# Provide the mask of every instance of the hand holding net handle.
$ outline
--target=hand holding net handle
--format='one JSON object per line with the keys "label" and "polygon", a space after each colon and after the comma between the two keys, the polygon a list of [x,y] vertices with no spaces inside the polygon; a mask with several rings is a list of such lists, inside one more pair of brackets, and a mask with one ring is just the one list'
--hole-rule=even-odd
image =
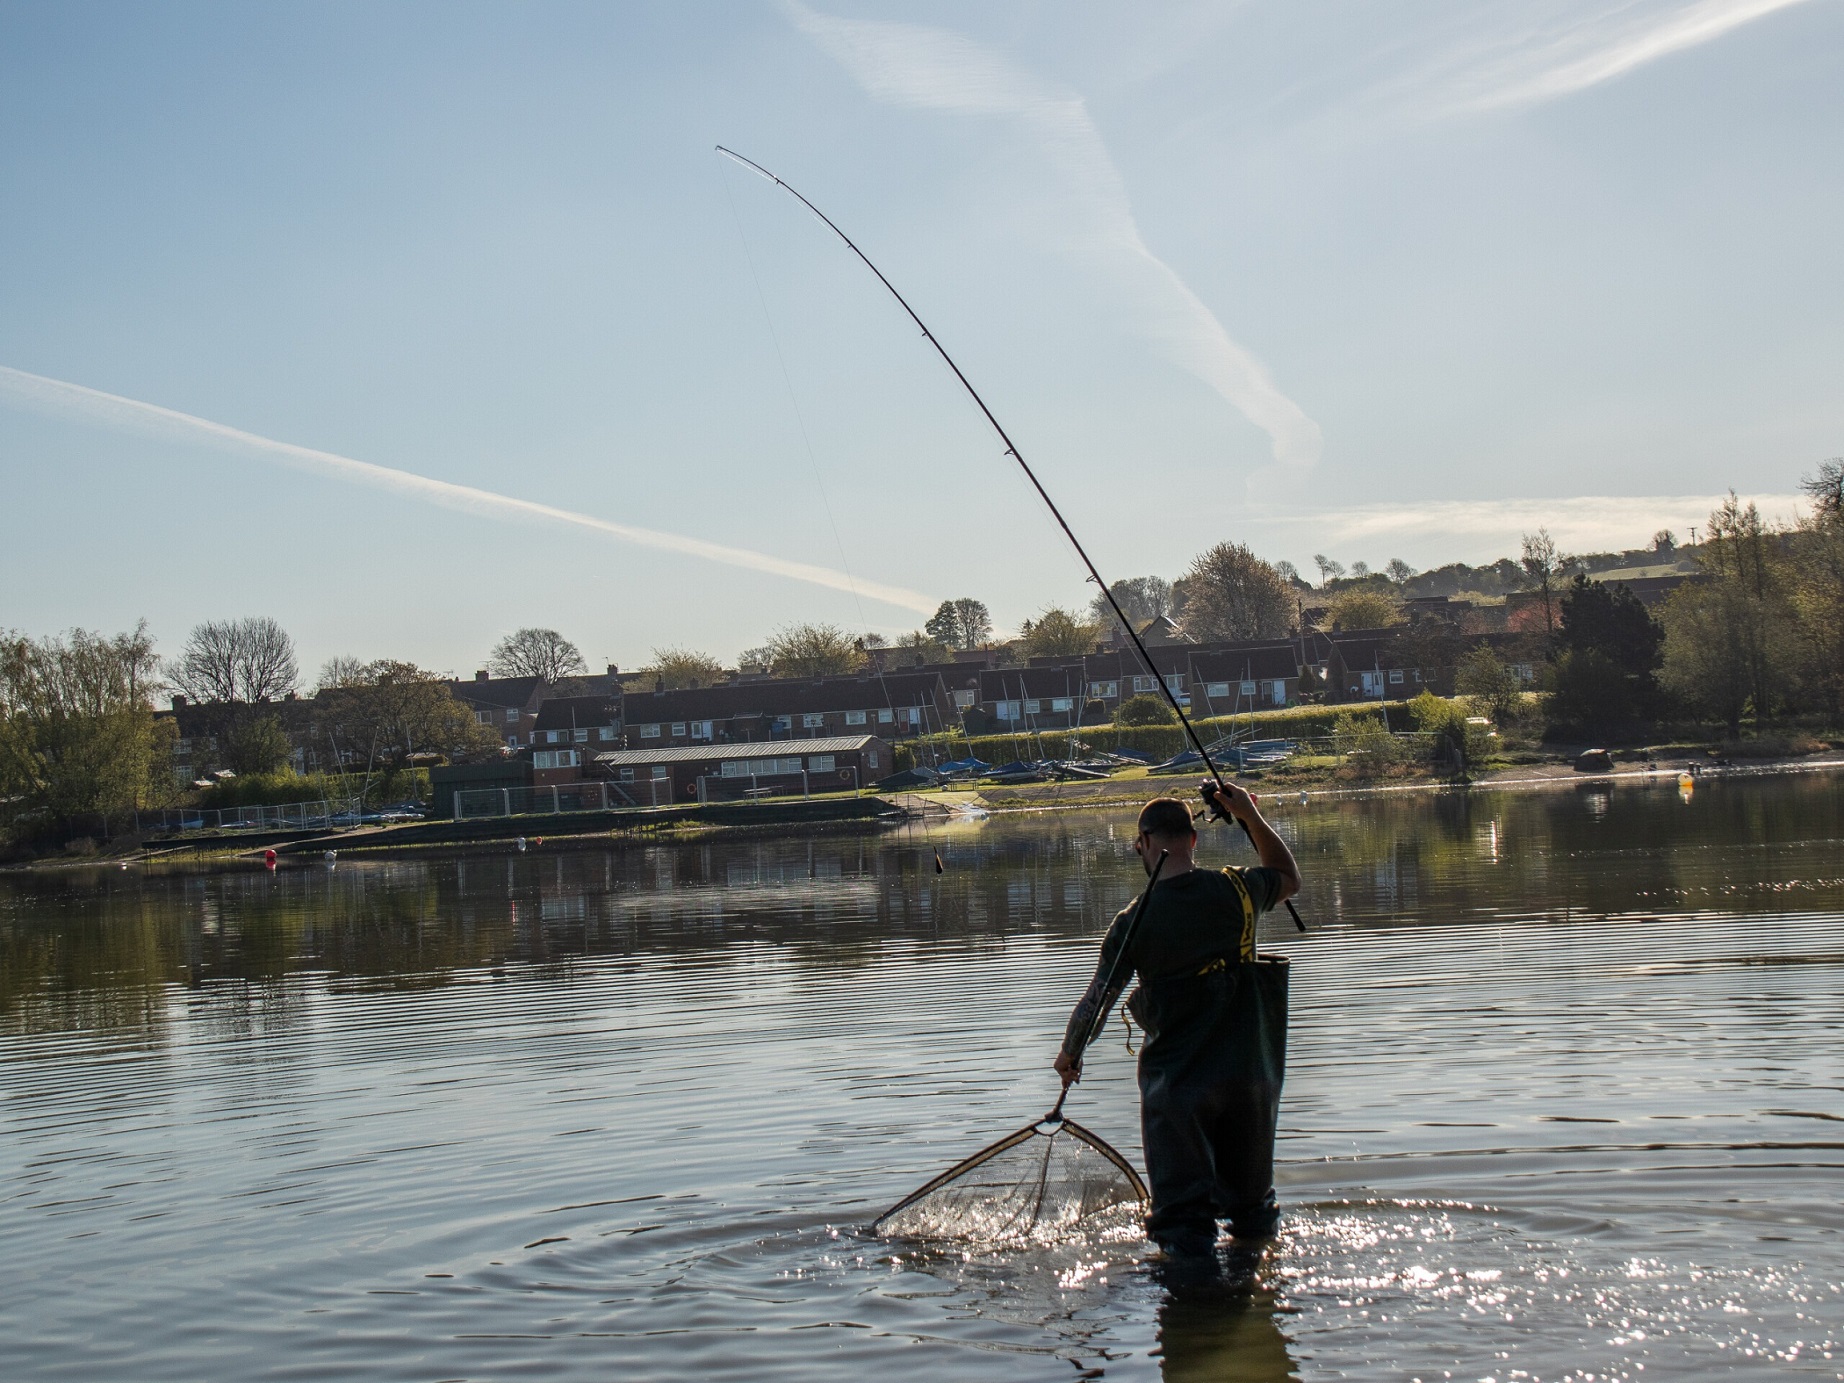
{"label": "hand holding net handle", "polygon": [[1141,895],[1124,931],[1121,945],[1108,972],[1100,991],[1102,1000],[1078,1051],[1074,1053],[1075,1063],[1054,1105],[1041,1122],[1056,1123],[1062,1120],[1062,1109],[1068,1093],[1080,1074],[1082,1057],[1104,1023],[1112,1006],[1106,999],[1113,986],[1114,977],[1127,953],[1132,935],[1140,920],[1169,855],[1169,850],[1161,850],[1149,876],[1148,884]]}

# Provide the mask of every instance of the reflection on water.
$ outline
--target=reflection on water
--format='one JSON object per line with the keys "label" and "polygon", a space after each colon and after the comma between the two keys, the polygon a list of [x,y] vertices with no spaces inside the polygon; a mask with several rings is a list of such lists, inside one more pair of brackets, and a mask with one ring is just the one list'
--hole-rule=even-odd
{"label": "reflection on water", "polygon": [[[1844,1151],[1834,1032],[1844,1013],[1844,793],[1818,777],[1638,784],[1288,804],[1277,813],[1306,866],[1308,936],[1277,925],[1267,940],[1294,958],[1294,1012],[1280,1177],[1289,1219],[1268,1256],[1208,1281],[1172,1281],[1137,1242],[1076,1243],[1028,1253],[918,1254],[857,1230],[904,1191],[1043,1109],[1055,1093],[1048,1063],[1106,917],[1132,894],[1136,868],[1105,814],[1059,813],[870,836],[696,844],[192,874],[110,870],[0,879],[0,1326],[14,1377],[581,1377],[846,1378],[893,1363],[919,1378],[1713,1377],[1748,1368],[1843,1378],[1844,1217],[1836,1192]],[[1138,1160],[1133,1070],[1116,1024],[1101,1041],[1071,1113]]]}

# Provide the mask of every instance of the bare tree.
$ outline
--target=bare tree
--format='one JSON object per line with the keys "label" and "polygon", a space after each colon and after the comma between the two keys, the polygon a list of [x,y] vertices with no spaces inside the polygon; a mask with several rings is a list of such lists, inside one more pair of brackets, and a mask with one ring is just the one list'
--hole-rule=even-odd
{"label": "bare tree", "polygon": [[864,663],[865,655],[850,633],[830,624],[786,626],[772,636],[768,645],[774,675],[789,677],[816,677],[854,672]]}
{"label": "bare tree", "polygon": [[1222,543],[1197,556],[1182,578],[1186,594],[1184,613],[1186,632],[1196,639],[1248,639],[1283,636],[1289,629],[1295,606],[1293,596],[1277,570],[1241,544]]}
{"label": "bare tree", "polygon": [[1400,558],[1391,558],[1384,570],[1388,579],[1398,586],[1403,586],[1416,575],[1416,570]]}
{"label": "bare tree", "polygon": [[653,649],[653,665],[648,671],[652,672],[660,686],[667,691],[712,686],[728,674],[722,663],[711,655],[683,648]]}
{"label": "bare tree", "polygon": [[588,668],[577,647],[554,629],[524,628],[503,638],[494,646],[488,661],[489,670],[502,677],[536,677],[554,685],[568,678],[585,674]]}
{"label": "bare tree", "polygon": [[1563,560],[1552,537],[1545,528],[1540,528],[1535,534],[1523,534],[1521,564],[1530,583],[1540,591],[1543,605],[1546,632],[1553,636],[1555,631],[1554,586],[1562,567]]}
{"label": "bare tree", "polygon": [[1834,523],[1844,519],[1844,457],[1822,461],[1813,476],[1802,479],[1800,488],[1814,501],[1821,519]]}
{"label": "bare tree", "polygon": [[361,684],[365,675],[365,665],[359,658],[349,655],[335,655],[323,664],[316,686],[316,691],[332,690]]}
{"label": "bare tree", "polygon": [[239,620],[205,622],[194,628],[179,656],[168,663],[167,674],[175,686],[195,702],[253,705],[261,701],[277,700],[296,687],[299,671],[292,640],[276,621],[267,617],[252,617]]}
{"label": "bare tree", "polygon": [[[1173,583],[1156,575],[1119,579],[1110,585],[1109,592],[1136,630],[1152,620],[1175,613]],[[1105,629],[1112,628],[1115,617],[1107,598],[1098,593],[1091,601],[1091,612],[1095,622]]]}
{"label": "bare tree", "polygon": [[1320,573],[1322,586],[1328,585],[1332,581],[1345,575],[1344,565],[1322,554],[1315,554],[1313,560]]}

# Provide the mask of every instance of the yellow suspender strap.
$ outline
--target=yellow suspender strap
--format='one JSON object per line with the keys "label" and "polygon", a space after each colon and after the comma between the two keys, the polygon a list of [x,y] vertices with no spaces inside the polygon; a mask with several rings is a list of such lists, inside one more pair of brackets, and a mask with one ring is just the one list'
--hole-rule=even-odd
{"label": "yellow suspender strap", "polygon": [[1241,904],[1243,918],[1238,952],[1240,961],[1244,963],[1253,963],[1256,959],[1256,911],[1251,894],[1239,871],[1233,868],[1225,867],[1222,872],[1230,880]]}

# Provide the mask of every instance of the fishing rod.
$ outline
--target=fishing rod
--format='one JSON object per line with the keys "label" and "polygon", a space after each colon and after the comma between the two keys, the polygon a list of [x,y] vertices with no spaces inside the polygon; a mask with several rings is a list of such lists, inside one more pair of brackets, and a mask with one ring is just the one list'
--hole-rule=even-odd
{"label": "fishing rod", "polygon": [[[1053,499],[975,387],[901,293],[844,231],[805,196],[765,167],[719,144],[716,151],[765,178],[792,195],[839,237],[891,294],[969,394],[1005,446],[1005,454],[1015,460],[1064,533],[1131,642],[1142,665],[1166,697],[1187,738],[1220,792],[1228,790],[1226,783],[1174,692],[1153,662],[1137,631]],[[1286,908],[1299,931],[1307,930],[1290,898]],[[1213,819],[1226,816],[1212,799],[1211,810]],[[1253,846],[1253,836],[1245,822],[1238,822]]]}

